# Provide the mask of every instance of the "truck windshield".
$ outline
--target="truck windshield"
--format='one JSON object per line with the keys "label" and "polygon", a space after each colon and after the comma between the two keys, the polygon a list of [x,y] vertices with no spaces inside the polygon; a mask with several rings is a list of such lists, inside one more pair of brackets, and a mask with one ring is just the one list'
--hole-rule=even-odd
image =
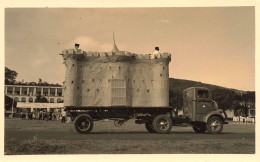
{"label": "truck windshield", "polygon": [[198,90],[198,98],[209,98],[209,94],[207,90]]}

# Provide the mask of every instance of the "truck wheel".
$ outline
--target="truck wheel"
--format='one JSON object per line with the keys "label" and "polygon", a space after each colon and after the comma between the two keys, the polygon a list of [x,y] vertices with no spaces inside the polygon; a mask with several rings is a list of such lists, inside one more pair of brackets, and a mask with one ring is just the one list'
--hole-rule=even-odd
{"label": "truck wheel", "polygon": [[155,133],[157,132],[153,129],[152,124],[148,123],[145,123],[145,126],[148,132],[151,133]]}
{"label": "truck wheel", "polygon": [[212,134],[217,134],[221,133],[221,132],[223,128],[223,122],[221,118],[214,116],[216,117],[211,117],[208,121],[206,125],[207,131]]}
{"label": "truck wheel", "polygon": [[193,130],[197,133],[205,133],[206,129],[207,131],[206,125],[202,124],[201,125],[197,124],[195,125],[193,125]]}
{"label": "truck wheel", "polygon": [[81,134],[86,134],[90,132],[92,130],[93,126],[93,122],[92,118],[88,115],[80,115],[77,117],[76,118],[74,122],[74,127],[77,132]]}
{"label": "truck wheel", "polygon": [[163,134],[169,133],[171,131],[172,125],[172,120],[166,115],[159,115],[153,119],[152,126],[156,133]]}

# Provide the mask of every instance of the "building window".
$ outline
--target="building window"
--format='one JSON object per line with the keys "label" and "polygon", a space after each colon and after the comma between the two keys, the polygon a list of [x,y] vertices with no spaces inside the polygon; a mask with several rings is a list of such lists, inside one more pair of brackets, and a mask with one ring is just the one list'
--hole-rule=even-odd
{"label": "building window", "polygon": [[33,98],[29,98],[29,102],[32,103],[33,102]]}
{"label": "building window", "polygon": [[41,88],[36,88],[36,93],[37,95],[41,95]]}
{"label": "building window", "polygon": [[21,102],[26,102],[26,98],[24,96],[21,100]]}
{"label": "building window", "polygon": [[162,74],[160,74],[160,77],[162,77]]}
{"label": "building window", "polygon": [[147,89],[147,93],[149,93],[149,89]]}
{"label": "building window", "polygon": [[88,93],[90,90],[91,89],[87,89]]}
{"label": "building window", "polygon": [[57,94],[58,96],[62,96],[62,88],[58,88],[57,90]]}
{"label": "building window", "polygon": [[13,94],[13,87],[7,87],[7,94]]}
{"label": "building window", "polygon": [[29,90],[29,94],[30,96],[34,95],[34,87],[30,87]]}
{"label": "building window", "polygon": [[57,103],[63,103],[63,99],[62,101],[59,97],[57,100]]}
{"label": "building window", "polygon": [[163,67],[163,71],[165,69],[164,65]]}
{"label": "building window", "polygon": [[54,103],[54,99],[52,97],[50,100],[50,103]]}
{"label": "building window", "polygon": [[94,80],[96,79],[92,79],[92,82],[96,81]]}
{"label": "building window", "polygon": [[22,95],[27,95],[27,87],[22,87]]}
{"label": "building window", "polygon": [[16,97],[13,99],[17,102],[19,102],[19,99],[20,98]]}
{"label": "building window", "polygon": [[50,88],[50,96],[55,96],[55,88]]}
{"label": "building window", "polygon": [[16,95],[20,95],[20,87],[15,87],[15,93]]}
{"label": "building window", "polygon": [[43,96],[48,96],[48,88],[43,88]]}

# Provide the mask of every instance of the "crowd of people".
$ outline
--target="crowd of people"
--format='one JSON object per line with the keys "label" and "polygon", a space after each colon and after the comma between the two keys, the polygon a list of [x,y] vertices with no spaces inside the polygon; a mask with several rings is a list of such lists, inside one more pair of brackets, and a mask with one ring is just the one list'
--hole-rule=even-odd
{"label": "crowd of people", "polygon": [[35,110],[31,112],[25,111],[27,112],[21,112],[21,117],[22,119],[39,120],[61,120],[62,123],[64,123],[68,120],[66,116],[66,112],[64,111],[56,111],[56,112],[49,110],[51,111],[41,110]]}

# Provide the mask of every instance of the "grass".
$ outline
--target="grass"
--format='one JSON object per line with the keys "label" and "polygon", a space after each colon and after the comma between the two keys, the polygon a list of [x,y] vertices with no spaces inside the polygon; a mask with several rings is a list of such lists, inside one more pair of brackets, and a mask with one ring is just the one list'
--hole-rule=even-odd
{"label": "grass", "polygon": [[253,140],[214,140],[174,140],[176,141],[162,140],[158,141],[146,140],[139,141],[133,140],[85,140],[78,141],[60,140],[40,140],[36,139],[26,140],[21,141],[16,139],[10,139],[5,142],[5,154],[8,155],[19,154],[23,155],[30,154],[141,154],[158,154],[195,153],[202,154],[200,153],[217,154],[231,154],[255,153],[254,145],[255,145]]}
{"label": "grass", "polygon": [[[167,135],[159,135],[155,134],[151,135],[147,134],[143,125],[138,125],[134,124],[134,121],[130,121],[120,128],[114,127],[112,122],[97,122],[93,130],[94,134],[87,136],[78,134],[74,131],[72,123],[63,124],[57,121],[35,121],[15,119],[9,120],[5,120],[5,131],[11,131],[12,136],[5,136],[4,150],[6,155],[24,155],[47,154],[177,154],[179,153],[184,154],[188,153],[203,154],[251,154],[255,153],[255,140],[252,136],[248,136],[246,133],[254,134],[255,125],[229,124],[225,126],[223,135],[195,134],[191,128],[173,127],[174,133]],[[29,137],[21,132],[33,132],[33,135]],[[62,135],[66,135],[66,138],[54,137],[57,133]],[[44,138],[45,136],[44,132],[50,137]],[[94,138],[96,131],[98,138]],[[112,138],[102,138],[105,136],[108,136]]]}

